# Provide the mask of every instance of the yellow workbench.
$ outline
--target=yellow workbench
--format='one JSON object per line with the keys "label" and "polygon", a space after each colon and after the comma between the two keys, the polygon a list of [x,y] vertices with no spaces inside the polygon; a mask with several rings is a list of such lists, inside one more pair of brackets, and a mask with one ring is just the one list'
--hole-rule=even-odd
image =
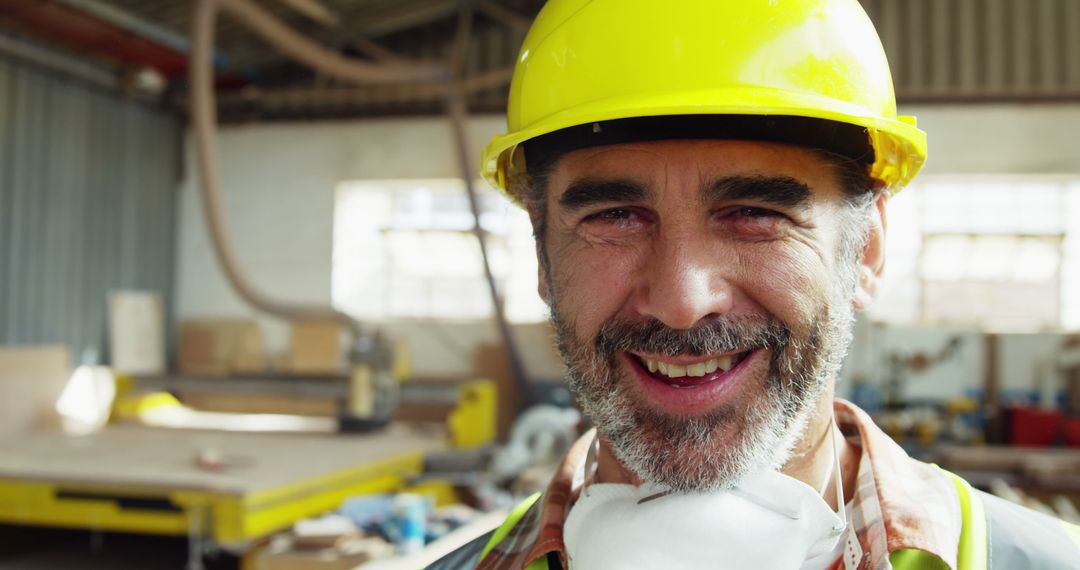
{"label": "yellow workbench", "polygon": [[[421,473],[425,454],[449,447],[445,434],[396,425],[372,434],[277,434],[210,432],[156,428],[134,425],[115,425],[89,436],[67,436],[57,433],[32,434],[0,442],[0,522],[4,523],[185,536],[191,540],[193,556],[203,552],[206,542],[239,552],[252,542],[287,527],[298,520],[337,508],[348,496],[393,491],[403,488],[407,478]],[[200,468],[195,459],[209,448],[222,457],[222,467],[216,471]]]}

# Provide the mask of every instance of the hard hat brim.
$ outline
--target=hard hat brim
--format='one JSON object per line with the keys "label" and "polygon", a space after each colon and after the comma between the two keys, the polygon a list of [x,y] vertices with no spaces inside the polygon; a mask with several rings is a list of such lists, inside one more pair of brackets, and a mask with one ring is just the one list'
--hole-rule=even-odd
{"label": "hard hat brim", "polygon": [[926,159],[926,134],[915,126],[914,117],[883,118],[857,106],[812,94],[771,89],[741,88],[669,92],[650,94],[637,94],[599,100],[574,107],[538,120],[520,129],[494,138],[484,150],[480,173],[495,187],[508,193],[508,179],[524,167],[513,160],[515,152],[523,142],[570,127],[627,118],[696,115],[782,116],[820,119],[865,128],[874,152],[874,162],[870,166],[870,175],[895,192],[912,180],[921,169]]}

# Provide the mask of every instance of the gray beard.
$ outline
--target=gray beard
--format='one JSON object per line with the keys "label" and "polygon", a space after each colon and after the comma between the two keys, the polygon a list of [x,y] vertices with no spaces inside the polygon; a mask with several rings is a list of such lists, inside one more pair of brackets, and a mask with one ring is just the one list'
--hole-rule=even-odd
{"label": "gray beard", "polygon": [[[822,396],[839,371],[850,341],[854,317],[850,299],[836,299],[805,327],[806,333],[796,339],[789,328],[774,319],[714,317],[686,330],[673,330],[655,319],[633,322],[616,317],[604,324],[593,343],[576,336],[574,322],[561,314],[552,294],[551,315],[560,350],[569,371],[568,385],[584,412],[601,433],[622,465],[645,482],[677,492],[708,492],[733,488],[748,473],[777,468],[786,463]],[[698,355],[748,350],[765,347],[771,358],[763,392],[745,389],[743,397],[753,397],[751,402],[738,401],[699,415],[681,416],[643,406],[619,371],[618,356],[629,351],[669,355],[687,354]]]}

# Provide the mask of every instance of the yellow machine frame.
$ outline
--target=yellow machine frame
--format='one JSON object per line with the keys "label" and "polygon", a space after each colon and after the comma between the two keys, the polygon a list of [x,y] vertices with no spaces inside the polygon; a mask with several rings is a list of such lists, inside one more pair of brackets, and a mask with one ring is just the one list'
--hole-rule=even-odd
{"label": "yellow machine frame", "polygon": [[[297,521],[336,509],[350,496],[406,490],[409,480],[423,473],[424,457],[423,452],[406,452],[393,458],[377,461],[270,489],[244,494],[160,487],[19,478],[0,478],[0,522],[16,524],[183,536],[212,540],[221,547],[241,549],[252,542],[289,527]],[[458,404],[448,420],[451,439],[456,447],[475,447],[492,443],[496,435],[497,392],[493,381],[476,380],[463,383],[459,390]],[[429,484],[422,492],[435,495],[444,503],[453,492],[441,486]]]}
{"label": "yellow machine frame", "polygon": [[420,474],[423,469],[423,453],[408,453],[391,459],[376,462],[272,489],[244,495],[121,485],[52,482],[29,480],[0,480],[0,521],[5,523],[170,535],[201,535],[224,547],[238,547],[288,527],[299,520],[335,509],[348,497],[363,494],[390,492],[404,489],[409,478]]}

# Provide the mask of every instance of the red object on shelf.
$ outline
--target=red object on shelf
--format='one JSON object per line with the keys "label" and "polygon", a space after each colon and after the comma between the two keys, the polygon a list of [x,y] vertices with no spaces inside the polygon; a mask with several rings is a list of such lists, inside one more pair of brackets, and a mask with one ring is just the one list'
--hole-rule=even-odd
{"label": "red object on shelf", "polygon": [[1045,410],[1038,407],[1013,407],[1009,409],[1010,415],[1011,443],[1018,446],[1043,447],[1052,445],[1056,440],[1063,427],[1064,419],[1062,412],[1055,410]]}
{"label": "red object on shelf", "polygon": [[1080,448],[1080,418],[1073,418],[1064,420],[1062,429],[1064,434],[1064,438],[1067,444],[1071,447],[1076,447]]}

